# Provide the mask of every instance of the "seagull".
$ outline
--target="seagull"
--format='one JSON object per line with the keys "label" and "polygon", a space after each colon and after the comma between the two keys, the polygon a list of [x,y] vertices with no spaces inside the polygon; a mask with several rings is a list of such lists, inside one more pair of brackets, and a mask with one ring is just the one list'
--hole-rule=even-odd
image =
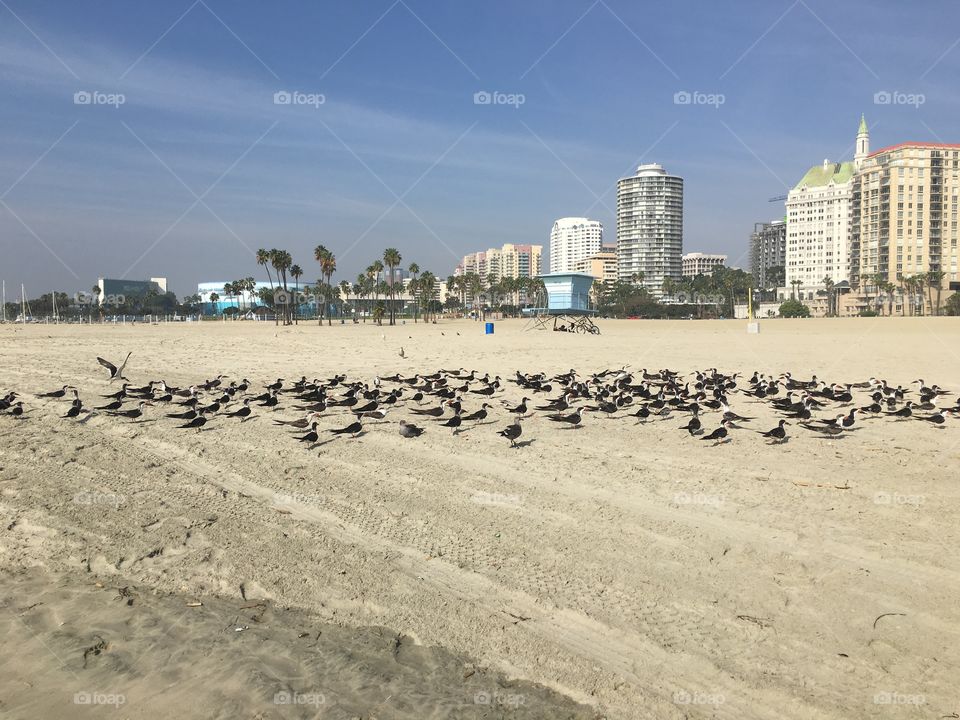
{"label": "seagull", "polygon": [[700,438],[703,441],[714,441],[713,446],[719,445],[724,442],[729,442],[727,425],[732,421],[724,420],[718,428],[707,435]]}
{"label": "seagull", "polygon": [[68,390],[73,389],[72,386],[64,385],[61,389],[53,391],[47,393],[37,394],[37,398],[61,398],[65,396]]}
{"label": "seagull", "polygon": [[517,447],[515,440],[520,437],[522,433],[521,420],[521,416],[518,415],[515,423],[508,426],[504,429],[498,432],[498,435],[509,439],[511,443],[511,447]]}
{"label": "seagull", "polygon": [[362,431],[362,424],[359,420],[354,422],[343,428],[335,429],[330,429],[329,432],[336,434],[349,434],[355,437]]}
{"label": "seagull", "polygon": [[526,414],[528,409],[526,403],[529,398],[523,397],[520,403],[516,407],[511,408],[507,404],[507,411],[520,417]]}
{"label": "seagull", "polygon": [[764,437],[770,439],[772,444],[776,443],[779,444],[786,441],[787,435],[784,426],[790,424],[785,420],[781,419],[778,424],[778,426],[766,432],[760,431],[756,431]]}
{"label": "seagull", "polygon": [[487,408],[492,407],[492,406],[484,402],[479,410],[465,416],[463,416],[462,420],[467,421],[482,421],[486,419],[488,415]]}
{"label": "seagull", "polygon": [[[452,428],[452,434],[454,435],[458,434],[460,427],[462,423],[462,418],[460,414],[459,410],[456,410],[454,416],[443,422],[443,426]],[[438,418],[437,422],[441,421]]]}
{"label": "seagull", "polygon": [[423,434],[424,429],[417,426],[411,423],[401,420],[399,424],[399,432],[402,437],[407,438],[416,438]]}
{"label": "seagull", "polygon": [[687,431],[691,436],[698,434],[701,430],[702,425],[696,413],[694,413],[685,426],[681,426],[679,429]]}
{"label": "seagull", "polygon": [[568,415],[556,414],[547,416],[548,419],[554,422],[558,422],[567,424],[572,428],[580,427],[583,419],[583,413],[591,409],[588,407],[582,407],[576,409],[573,413]]}
{"label": "seagull", "polygon": [[207,419],[204,415],[202,410],[197,416],[189,422],[183,425],[177,426],[180,429],[191,429],[195,428],[199,433],[207,422]]}
{"label": "seagull", "polygon": [[249,398],[245,398],[243,401],[243,406],[237,410],[226,414],[227,417],[241,418],[241,424],[251,417],[252,410],[249,406]]}
{"label": "seagull", "polygon": [[98,363],[110,372],[110,382],[117,379],[128,380],[122,374],[130,357],[133,353],[129,351],[126,357],[119,367],[99,356],[96,359]]}
{"label": "seagull", "polygon": [[317,430],[318,423],[314,421],[309,432],[302,436],[295,438],[301,442],[308,442],[312,444],[316,443],[319,437]]}
{"label": "seagull", "polygon": [[112,411],[108,413],[110,415],[129,418],[131,420],[136,420],[143,415],[143,408],[147,405],[153,405],[153,403],[146,401],[140,401],[137,407],[126,411]]}

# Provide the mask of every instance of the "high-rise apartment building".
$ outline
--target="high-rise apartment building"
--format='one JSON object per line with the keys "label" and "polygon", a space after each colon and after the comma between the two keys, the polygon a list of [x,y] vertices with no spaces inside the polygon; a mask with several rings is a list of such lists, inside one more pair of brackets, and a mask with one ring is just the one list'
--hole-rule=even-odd
{"label": "high-rise apartment building", "polygon": [[470,273],[477,273],[486,283],[492,274],[494,282],[504,277],[517,278],[522,277],[535,277],[541,274],[542,245],[518,244],[506,244],[499,248],[491,248],[487,250],[466,255],[455,270],[455,275]]}
{"label": "high-rise apartment building", "polygon": [[571,272],[577,262],[594,254],[600,250],[603,240],[603,227],[600,222],[581,217],[568,217],[559,219],[554,223],[550,233],[549,246],[550,256],[549,265],[551,273]]}
{"label": "high-rise apartment building", "polygon": [[762,289],[778,287],[784,282],[784,271],[786,260],[786,244],[787,222],[782,220],[765,223],[755,223],[754,230],[750,238],[750,265],[754,286]]}
{"label": "high-rise apartment building", "polygon": [[662,282],[667,276],[678,280],[681,276],[681,266],[683,223],[683,178],[668,174],[660,164],[645,164],[638,167],[636,174],[619,180],[617,196],[617,249],[619,278],[628,280],[642,273],[643,283],[656,297],[662,296]]}
{"label": "high-rise apartment building", "polygon": [[949,144],[908,142],[881,149],[866,156],[853,182],[853,207],[851,215],[851,284],[862,293],[874,289],[878,279],[900,286],[904,278],[922,273],[943,272],[942,288],[958,280],[958,196],[960,192],[960,144]]}

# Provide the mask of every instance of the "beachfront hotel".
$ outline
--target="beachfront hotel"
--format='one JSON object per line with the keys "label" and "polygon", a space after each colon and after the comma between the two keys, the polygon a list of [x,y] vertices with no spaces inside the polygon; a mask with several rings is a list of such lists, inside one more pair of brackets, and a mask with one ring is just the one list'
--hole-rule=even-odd
{"label": "beachfront hotel", "polygon": [[574,272],[576,263],[599,252],[603,243],[603,226],[600,222],[582,217],[567,217],[556,220],[552,227],[549,242],[550,259],[549,264],[549,273]]}
{"label": "beachfront hotel", "polygon": [[851,284],[862,292],[869,292],[879,274],[884,281],[899,285],[904,278],[920,273],[944,272],[941,287],[946,288],[960,280],[958,268],[958,196],[960,192],[960,144],[906,142],[879,150],[866,156],[853,182],[853,207],[851,215]]}
{"label": "beachfront hotel", "polygon": [[723,254],[711,254],[695,252],[682,255],[682,277],[692,278],[701,275],[710,275],[718,267],[723,266],[727,263],[728,256]]}
{"label": "beachfront hotel", "polygon": [[854,176],[869,154],[869,133],[863,116],[857,131],[854,162],[831,162],[825,159],[822,164],[811,167],[787,196],[787,228],[785,282],[787,287],[799,290],[801,297],[813,298],[818,290],[824,288],[827,277],[835,284],[849,279],[850,247],[850,218],[852,207]]}
{"label": "beachfront hotel", "polygon": [[635,175],[619,179],[617,194],[617,242],[618,274],[620,279],[629,280],[642,273],[643,283],[654,296],[661,297],[664,277],[680,278],[682,269],[683,201],[683,178],[669,174],[659,163],[639,165]]}

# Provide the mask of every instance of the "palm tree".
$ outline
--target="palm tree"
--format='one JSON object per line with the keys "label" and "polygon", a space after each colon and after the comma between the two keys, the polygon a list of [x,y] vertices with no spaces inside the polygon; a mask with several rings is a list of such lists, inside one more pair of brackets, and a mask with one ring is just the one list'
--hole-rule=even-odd
{"label": "palm tree", "polygon": [[396,294],[395,289],[395,269],[400,263],[402,259],[401,255],[396,248],[388,248],[384,251],[383,258],[383,264],[388,268],[390,273],[389,290],[391,302],[390,301],[389,325],[395,325],[395,309],[394,302]]}
{"label": "palm tree", "polygon": [[[315,257],[320,265],[321,273],[325,280],[324,287],[326,304],[330,303],[328,295],[332,290],[332,276],[336,271],[337,267],[335,255],[322,245],[315,247]],[[332,320],[328,307],[327,312],[328,326],[332,324]]]}
{"label": "palm tree", "polygon": [[[288,251],[273,249],[271,252],[271,263],[274,268],[278,278],[278,283],[282,288],[288,300],[284,305],[284,310],[285,324],[291,324],[289,294],[287,282],[287,272],[292,264],[292,257]],[[279,322],[279,317],[276,321]]]}
{"label": "palm tree", "polygon": [[417,322],[418,308],[416,291],[418,275],[420,272],[420,267],[416,262],[410,264],[408,270],[412,277],[412,281],[410,285],[411,295],[414,300],[414,317],[415,323]]}
{"label": "palm tree", "polygon": [[299,265],[295,264],[290,267],[290,275],[294,278],[295,282],[294,305],[294,313],[295,323],[298,324],[299,310],[299,279],[304,274],[302,269]]}
{"label": "palm tree", "polygon": [[944,271],[929,271],[926,273],[928,285],[928,289],[935,289],[936,293],[936,301],[931,303],[935,315],[938,316],[940,315],[941,304],[942,286],[945,275]]}
{"label": "palm tree", "polygon": [[434,295],[436,291],[436,278],[430,271],[425,271],[419,280],[418,295],[423,306],[425,323],[430,320],[430,309],[434,299]]}
{"label": "palm tree", "polygon": [[[339,285],[340,290],[341,294],[344,299],[343,303],[344,302],[349,303],[349,301],[351,290],[351,286],[348,280],[342,280]],[[345,317],[344,316],[344,307],[342,302],[341,305],[341,318]]]}
{"label": "palm tree", "polygon": [[256,261],[259,266],[263,266],[266,270],[271,287],[273,290],[273,282],[270,275],[269,266],[272,251],[268,251],[262,248],[256,251]]}
{"label": "palm tree", "polygon": [[354,321],[356,321],[359,305],[362,298],[363,286],[359,281],[352,286],[353,295],[357,298],[357,302],[353,303],[353,315]]}
{"label": "palm tree", "polygon": [[214,314],[218,313],[216,305],[220,298],[219,294],[216,292],[212,292],[210,295],[210,300]]}
{"label": "palm tree", "polygon": [[[365,272],[358,275],[354,294],[360,299],[368,297],[370,289],[370,278]],[[363,322],[366,323],[367,315],[369,312],[369,307],[363,318]]]}

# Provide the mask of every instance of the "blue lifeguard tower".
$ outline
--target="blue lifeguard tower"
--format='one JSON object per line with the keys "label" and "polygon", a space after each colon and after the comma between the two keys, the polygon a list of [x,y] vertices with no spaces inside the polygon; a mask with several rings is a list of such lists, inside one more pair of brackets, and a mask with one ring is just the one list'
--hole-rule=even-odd
{"label": "blue lifeguard tower", "polygon": [[591,291],[595,278],[591,275],[583,273],[550,273],[539,276],[545,287],[547,294],[547,308],[534,308],[531,329],[546,329],[552,318],[552,330],[559,331],[599,334],[599,329],[591,319],[596,313],[591,301]]}

